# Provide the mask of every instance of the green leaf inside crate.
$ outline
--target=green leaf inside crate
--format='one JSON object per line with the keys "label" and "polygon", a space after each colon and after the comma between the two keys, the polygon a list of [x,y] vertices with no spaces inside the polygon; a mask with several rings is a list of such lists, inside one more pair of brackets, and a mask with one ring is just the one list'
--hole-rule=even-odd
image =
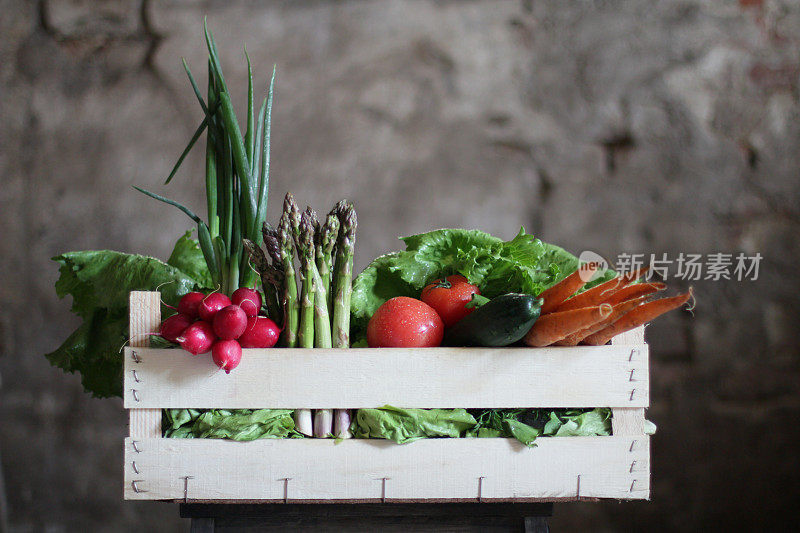
{"label": "green leaf inside crate", "polygon": [[463,409],[405,409],[388,406],[375,409],[359,409],[351,426],[351,431],[356,438],[380,438],[392,440],[400,445],[424,438],[435,437],[448,437],[457,438],[462,436],[468,430],[474,428],[477,422],[473,416]]}
{"label": "green leaf inside crate", "polygon": [[207,410],[185,409],[165,409],[164,414],[164,437],[169,438],[205,438],[228,439],[240,441],[248,441],[265,438],[281,438],[302,437],[300,433],[296,431],[293,419],[293,409],[259,409],[255,410],[245,409],[234,410],[216,409]]}
{"label": "green leaf inside crate", "polygon": [[554,411],[550,413],[550,419],[545,425],[543,431],[544,435],[561,437],[568,436],[611,435],[611,413],[610,409],[602,409],[598,408],[589,411],[575,410],[561,410],[560,412]]}

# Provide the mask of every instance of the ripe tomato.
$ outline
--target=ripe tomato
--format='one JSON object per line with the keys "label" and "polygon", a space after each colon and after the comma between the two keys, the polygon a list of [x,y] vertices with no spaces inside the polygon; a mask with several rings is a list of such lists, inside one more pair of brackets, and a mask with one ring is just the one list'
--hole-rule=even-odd
{"label": "ripe tomato", "polygon": [[442,321],[436,311],[422,301],[413,298],[400,296],[393,298],[381,305],[369,321],[367,329],[367,339],[369,347],[432,347],[439,346],[443,338],[444,326]]}
{"label": "ripe tomato", "polygon": [[471,301],[473,294],[480,294],[478,287],[472,284],[462,275],[452,275],[447,277],[445,281],[437,280],[425,287],[422,292],[421,299],[435,310],[442,319],[446,327],[451,326],[472,312],[475,308],[468,308],[464,306]]}

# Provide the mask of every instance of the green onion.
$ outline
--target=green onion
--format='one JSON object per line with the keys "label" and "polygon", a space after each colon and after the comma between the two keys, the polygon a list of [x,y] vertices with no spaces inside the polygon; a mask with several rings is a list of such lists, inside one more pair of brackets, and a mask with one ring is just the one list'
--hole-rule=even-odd
{"label": "green onion", "polygon": [[187,62],[183,60],[183,66],[194,94],[203,112],[203,119],[168,175],[165,184],[169,184],[202,134],[206,132],[205,176],[207,215],[207,222],[178,202],[137,187],[141,193],[180,209],[198,225],[198,240],[213,281],[226,293],[230,294],[239,287],[253,287],[259,276],[249,264],[250,255],[243,248],[242,239],[247,239],[258,245],[262,242],[261,228],[267,215],[271,114],[275,77],[274,66],[269,87],[257,114],[254,105],[255,94],[251,61],[245,49],[248,79],[246,129],[244,136],[236,116],[231,96],[226,84],[213,35],[204,20],[204,35],[208,53],[208,87],[205,101]]}

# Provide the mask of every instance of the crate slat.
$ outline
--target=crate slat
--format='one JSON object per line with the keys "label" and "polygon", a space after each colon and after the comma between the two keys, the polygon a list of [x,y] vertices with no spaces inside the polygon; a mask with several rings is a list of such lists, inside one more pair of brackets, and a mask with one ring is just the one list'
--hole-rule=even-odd
{"label": "crate slat", "polygon": [[[130,348],[125,357],[131,359],[132,351],[149,346],[149,335],[153,332],[158,331],[161,321],[161,314],[160,293],[148,291],[131,291],[129,298],[129,305],[130,309],[129,322]],[[135,408],[138,406],[129,406],[129,433],[130,437],[149,438],[161,437],[162,409],[142,408]],[[138,388],[138,373],[134,374],[132,369],[125,369],[132,379],[125,382],[126,392],[133,396],[133,391]]]}
{"label": "crate slat", "polygon": [[[640,435],[644,433],[645,421],[645,409],[637,407],[614,407],[612,411],[612,430],[614,435]],[[612,345],[630,347],[632,357],[636,355],[637,347],[645,343],[644,332],[644,325],[618,335],[612,339]],[[634,370],[629,377],[631,391],[640,386],[649,387],[649,377],[640,375]]]}
{"label": "crate slat", "polygon": [[[648,346],[643,344],[635,346],[617,346],[492,349],[476,348],[374,349],[287,349],[245,350],[241,364],[229,375],[219,371],[207,355],[195,357],[176,349],[137,349],[139,363],[135,363],[126,350],[124,407],[201,408],[368,408],[388,404],[407,407],[469,408],[536,407],[643,407],[648,405]],[[630,378],[632,371],[639,381],[634,391]],[[137,371],[139,382],[134,381],[133,370]]]}
{"label": "crate slat", "polygon": [[125,439],[125,498],[141,500],[224,500],[290,501],[319,500],[391,501],[406,500],[477,500],[480,488],[482,499],[489,501],[513,499],[556,500],[590,498],[649,499],[649,436],[583,437],[539,438],[536,448],[527,448],[511,439],[425,439],[406,445],[376,440],[350,440],[336,444],[330,439],[268,439],[245,443],[208,439]]}

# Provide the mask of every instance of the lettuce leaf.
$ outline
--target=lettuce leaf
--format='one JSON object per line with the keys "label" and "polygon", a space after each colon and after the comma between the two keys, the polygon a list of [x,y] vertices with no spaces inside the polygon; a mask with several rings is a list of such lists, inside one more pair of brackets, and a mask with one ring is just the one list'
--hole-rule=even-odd
{"label": "lettuce leaf", "polygon": [[457,438],[463,436],[464,432],[474,427],[477,423],[474,417],[463,409],[405,409],[388,406],[372,409],[359,409],[351,425],[351,431],[356,438],[375,438],[388,439],[400,444],[411,442],[424,438],[437,437],[448,437]]}
{"label": "lettuce leaf", "polygon": [[302,434],[296,431],[293,419],[293,409],[239,409],[235,410],[213,409],[208,410],[186,409],[164,409],[163,423],[164,438],[205,438],[228,439],[239,441],[248,441],[265,438],[302,438]]}
{"label": "lettuce leaf", "polygon": [[[423,287],[433,280],[456,273],[464,275],[470,282],[478,285],[483,295],[490,298],[511,292],[516,292],[536,295],[575,270],[578,265],[578,258],[559,247],[545,243],[529,234],[522,228],[515,238],[507,242],[482,231],[459,229],[443,229],[401,238],[407,249],[377,257],[354,281],[351,302],[351,338],[354,343],[364,342],[367,321],[386,300],[396,296],[418,297]],[[588,284],[587,288],[610,277],[614,272],[608,271]]]}
{"label": "lettuce leaf", "polygon": [[529,447],[533,447],[537,438],[543,436],[580,436],[611,435],[611,410],[607,408],[583,409],[472,409],[468,411],[463,409],[405,409],[389,406],[375,409],[358,409],[350,429],[356,438],[374,438],[387,439],[402,444],[425,438],[440,437],[514,438]]}
{"label": "lettuce leaf", "polygon": [[70,294],[73,299],[72,311],[83,319],[83,323],[54,351],[46,355],[52,364],[70,373],[79,372],[84,389],[96,397],[122,396],[122,358],[119,352],[128,339],[128,306],[129,292],[135,290],[155,290],[158,286],[164,302],[175,305],[181,296],[205,285],[201,271],[195,269],[191,276],[173,265],[189,266],[197,262],[192,259],[195,252],[186,240],[192,240],[185,234],[177,243],[170,259],[172,265],[153,258],[107,250],[67,252],[53,258],[60,266],[60,275],[55,287],[60,299]]}
{"label": "lettuce leaf", "polygon": [[188,230],[184,235],[179,238],[175,245],[172,253],[166,263],[176,268],[195,280],[197,285],[204,288],[213,288],[213,282],[204,257],[197,240],[192,238],[193,230]]}
{"label": "lettuce leaf", "polygon": [[550,413],[550,419],[545,425],[543,429],[543,435],[562,437],[563,436],[578,436],[611,435],[611,409],[596,408],[588,411],[582,410],[568,410],[554,411]]}

